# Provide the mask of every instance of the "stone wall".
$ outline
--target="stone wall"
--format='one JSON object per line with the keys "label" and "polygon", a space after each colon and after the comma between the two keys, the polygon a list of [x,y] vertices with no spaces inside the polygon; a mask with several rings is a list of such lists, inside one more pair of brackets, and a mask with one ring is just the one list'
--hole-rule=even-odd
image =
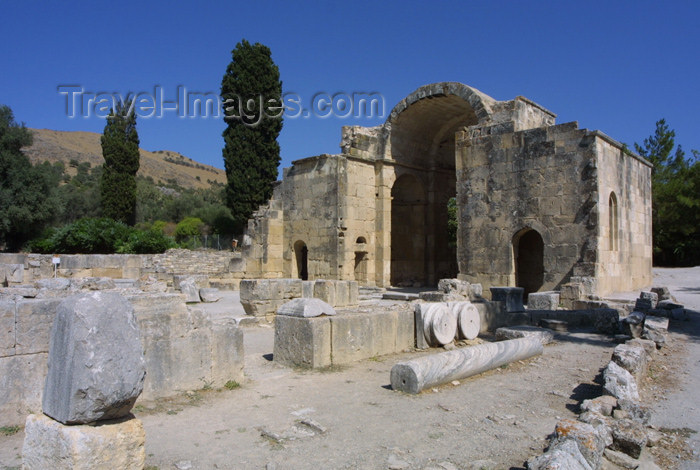
{"label": "stone wall", "polygon": [[[233,323],[225,319],[213,319],[204,315],[200,308],[187,306],[182,294],[149,294],[133,292],[127,297],[134,307],[147,363],[147,373],[141,398],[146,400],[173,395],[181,391],[201,388],[207,385],[220,388],[227,380],[243,380],[243,332]],[[47,369],[49,334],[56,310],[63,297],[38,299],[0,300],[0,426],[23,423],[27,414],[40,411],[42,395]]]}
{"label": "stone wall", "polygon": [[599,132],[596,139],[597,155],[597,169],[599,185],[597,202],[600,209],[599,230],[598,236],[599,256],[596,275],[598,295],[631,290],[651,285],[652,248],[651,211],[651,176],[649,163],[623,151],[622,145]]}
{"label": "stone wall", "polygon": [[301,249],[304,244],[307,249],[307,280],[324,278],[337,279],[339,270],[338,263],[338,241],[343,225],[338,213],[341,175],[345,172],[345,161],[337,156],[321,155],[321,156],[295,161],[293,168],[285,169],[283,182],[280,187],[279,196],[284,205],[285,214],[284,227],[285,240],[284,249],[285,273],[294,278],[301,278]]}
{"label": "stone wall", "polygon": [[[57,277],[65,278],[108,277],[114,279],[137,279],[145,275],[151,275],[172,285],[173,276],[187,274],[203,274],[208,276],[215,287],[219,286],[237,289],[239,283],[246,273],[238,269],[237,261],[241,259],[241,254],[228,251],[199,251],[179,249],[173,249],[161,254],[149,255],[138,255],[122,254],[102,255],[66,254],[58,255],[60,262],[56,271]],[[4,281],[10,286],[28,284],[40,279],[54,277],[54,266],[52,262],[53,255],[0,253],[0,284]]]}
{"label": "stone wall", "polygon": [[341,225],[338,239],[339,263],[339,279],[354,280],[363,285],[374,285],[377,254],[376,250],[377,240],[377,212],[375,172],[374,165],[366,161],[349,157],[344,159],[345,170],[341,175],[339,197],[339,221]]}
{"label": "stone wall", "polygon": [[[457,186],[459,223],[458,250],[461,278],[470,282],[481,282],[484,287],[521,285],[528,273],[528,266],[521,266],[522,279],[518,279],[518,263],[541,264],[541,270],[532,274],[541,276],[541,280],[534,290],[556,290],[572,276],[595,276],[598,210],[597,203],[595,139],[587,131],[578,129],[575,123],[515,132],[500,125],[498,129],[472,128],[458,133]],[[534,239],[539,235],[542,245],[540,259],[523,259],[526,249],[518,250],[525,235]]]}
{"label": "stone wall", "polygon": [[[208,275],[214,285],[236,288],[240,279],[290,278],[354,280],[364,285],[414,287],[436,285],[439,279],[456,277],[490,286],[520,286],[529,292],[558,289],[565,283],[580,284],[582,295],[604,295],[613,291],[646,287],[651,277],[651,168],[642,158],[623,152],[620,144],[599,132],[579,129],[577,123],[555,125],[556,114],[523,97],[501,102],[469,86],[453,81],[422,86],[397,104],[384,124],[371,128],[343,127],[340,155],[320,155],[295,161],[275,187],[272,199],[252,215],[239,256],[167,254],[163,257],[137,258],[112,268],[115,258],[105,257],[93,266],[61,265],[60,276],[134,277],[149,272],[169,281],[170,274],[193,273]],[[459,230],[456,245],[448,238],[448,200],[457,196]],[[6,279],[17,279],[16,258],[3,259]],[[31,259],[32,269],[44,278],[52,272],[44,260]]]}

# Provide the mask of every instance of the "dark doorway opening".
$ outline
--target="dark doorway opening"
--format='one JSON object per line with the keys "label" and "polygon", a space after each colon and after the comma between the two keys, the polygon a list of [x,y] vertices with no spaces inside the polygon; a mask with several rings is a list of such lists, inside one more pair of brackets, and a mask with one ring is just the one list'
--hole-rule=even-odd
{"label": "dark doorway opening", "polygon": [[516,286],[524,288],[524,299],[526,300],[529,293],[537,292],[542,286],[544,282],[544,266],[543,262],[544,254],[544,243],[540,234],[536,231],[532,229],[526,229],[518,234],[514,239],[515,263]]}
{"label": "dark doorway opening", "polygon": [[295,259],[296,257],[297,277],[303,280],[308,280],[308,249],[306,245],[303,241],[297,241],[294,245]]}
{"label": "dark doorway opening", "polygon": [[392,188],[391,225],[391,286],[408,287],[424,285],[426,281],[426,264],[425,260],[426,246],[426,198],[422,183],[414,175],[404,174],[397,179]]}

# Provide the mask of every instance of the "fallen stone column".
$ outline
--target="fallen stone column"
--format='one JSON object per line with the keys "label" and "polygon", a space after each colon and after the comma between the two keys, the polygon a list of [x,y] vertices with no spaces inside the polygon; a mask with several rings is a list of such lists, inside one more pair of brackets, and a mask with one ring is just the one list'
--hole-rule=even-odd
{"label": "fallen stone column", "polygon": [[476,375],[514,361],[521,360],[543,353],[543,346],[539,340],[530,338],[521,338],[494,343],[487,343],[476,346],[449,351],[395,364],[390,373],[392,389],[414,394],[420,393],[423,389],[434,386]]}

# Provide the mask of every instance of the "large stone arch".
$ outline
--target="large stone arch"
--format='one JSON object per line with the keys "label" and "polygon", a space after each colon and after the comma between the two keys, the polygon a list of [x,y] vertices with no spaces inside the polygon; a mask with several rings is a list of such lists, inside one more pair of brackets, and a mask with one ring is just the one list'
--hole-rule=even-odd
{"label": "large stone arch", "polygon": [[[493,99],[466,85],[454,82],[443,82],[424,86],[409,95],[394,107],[385,125],[389,132],[386,158],[393,163],[396,181],[405,170],[419,172],[425,185],[425,227],[416,227],[415,233],[424,233],[425,243],[424,253],[414,253],[415,260],[402,260],[403,265],[419,266],[424,263],[425,274],[420,282],[425,285],[435,285],[440,278],[456,277],[458,271],[455,245],[448,240],[447,221],[448,217],[447,204],[449,199],[456,196],[456,172],[455,133],[465,127],[486,124],[491,121]],[[392,281],[398,280],[397,266],[390,269]],[[404,223],[400,230],[411,230]],[[391,258],[396,259],[394,250]]]}

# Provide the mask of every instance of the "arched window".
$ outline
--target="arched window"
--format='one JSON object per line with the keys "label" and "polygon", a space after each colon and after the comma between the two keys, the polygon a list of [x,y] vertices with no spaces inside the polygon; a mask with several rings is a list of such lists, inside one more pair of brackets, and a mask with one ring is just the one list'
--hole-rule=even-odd
{"label": "arched window", "polygon": [[612,251],[618,251],[619,247],[619,229],[618,208],[618,204],[616,196],[614,192],[611,192],[609,199],[609,250]]}

